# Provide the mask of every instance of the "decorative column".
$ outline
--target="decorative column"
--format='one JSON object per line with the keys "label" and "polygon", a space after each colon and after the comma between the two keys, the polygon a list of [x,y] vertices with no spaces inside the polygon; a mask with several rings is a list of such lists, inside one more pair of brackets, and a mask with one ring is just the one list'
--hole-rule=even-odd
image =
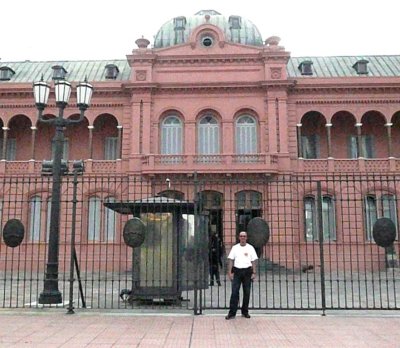
{"label": "decorative column", "polygon": [[7,148],[7,144],[8,132],[9,128],[7,127],[2,127],[3,131],[3,143],[2,156],[2,160],[6,160]]}
{"label": "decorative column", "polygon": [[332,158],[332,154],[331,149],[332,151],[331,142],[331,129],[332,125],[331,123],[327,123],[325,126],[326,128],[327,140],[327,144],[328,158]]}
{"label": "decorative column", "polygon": [[386,123],[385,126],[387,130],[388,149],[388,156],[389,158],[392,157],[392,143],[391,128],[393,125],[393,123]]}
{"label": "decorative column", "polygon": [[301,130],[302,124],[300,123],[296,125],[297,131],[297,142],[298,154],[298,158],[301,159],[303,158],[303,153],[302,146],[301,135],[302,137]]}
{"label": "decorative column", "polygon": [[361,126],[362,128],[362,123],[356,123],[355,126],[357,130],[357,147],[358,157],[364,157],[364,156],[361,144],[361,135],[362,137],[361,130],[362,132]]}
{"label": "decorative column", "polygon": [[35,160],[35,149],[36,135],[37,127],[33,126],[30,127],[32,132],[31,137],[31,159],[34,160]]}
{"label": "decorative column", "polygon": [[222,135],[223,135],[221,140],[222,150],[221,154],[222,153],[224,157],[223,161],[224,161],[225,165],[231,165],[233,161],[233,158],[235,154],[235,147],[234,149],[235,142],[235,138],[234,121],[232,120],[224,120],[221,122],[222,126]]}
{"label": "decorative column", "polygon": [[[196,142],[195,140],[197,139],[196,134],[196,122],[195,120],[185,121],[184,130],[185,134],[183,140],[184,138],[184,154],[187,160],[187,164],[190,165],[196,162],[196,158],[198,158],[196,150]],[[192,168],[188,168],[189,170],[193,170],[193,166]]]}
{"label": "decorative column", "polygon": [[90,125],[88,126],[89,132],[89,159],[93,159],[93,132],[94,126]]}
{"label": "decorative column", "polygon": [[278,128],[276,110],[276,98],[273,96],[269,95],[266,99],[267,107],[267,117],[268,139],[269,151],[271,154],[275,154],[278,152],[278,148],[277,129]]}
{"label": "decorative column", "polygon": [[277,97],[276,100],[276,112],[277,122],[279,126],[279,131],[278,145],[279,152],[288,154],[288,136],[286,131],[288,122],[287,121],[287,99],[286,95],[282,93],[283,94],[279,96],[279,100]]}
{"label": "decorative column", "polygon": [[117,128],[118,132],[117,147],[117,159],[121,159],[122,157],[121,151],[122,145],[122,128],[124,128],[120,125],[118,125]]}

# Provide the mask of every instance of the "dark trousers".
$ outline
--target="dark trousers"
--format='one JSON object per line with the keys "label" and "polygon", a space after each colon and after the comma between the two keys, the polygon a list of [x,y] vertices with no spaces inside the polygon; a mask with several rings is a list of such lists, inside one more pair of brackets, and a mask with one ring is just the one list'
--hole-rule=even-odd
{"label": "dark trousers", "polygon": [[210,264],[210,281],[213,282],[214,280],[214,275],[216,280],[218,283],[220,280],[220,275],[219,268],[218,264]]}
{"label": "dark trousers", "polygon": [[252,267],[244,269],[239,269],[234,267],[234,275],[232,283],[232,291],[230,300],[230,304],[229,315],[231,316],[235,316],[238,308],[239,300],[239,293],[241,285],[243,286],[243,300],[241,308],[241,314],[248,314],[248,308],[250,296],[251,287],[251,283]]}

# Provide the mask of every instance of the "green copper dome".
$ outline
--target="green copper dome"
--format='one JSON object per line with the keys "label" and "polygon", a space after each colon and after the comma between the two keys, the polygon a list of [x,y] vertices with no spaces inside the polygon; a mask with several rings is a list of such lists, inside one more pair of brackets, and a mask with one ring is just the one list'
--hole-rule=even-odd
{"label": "green copper dome", "polygon": [[213,10],[203,10],[196,13],[195,15],[188,17],[183,16],[174,18],[162,25],[155,37],[154,47],[159,48],[168,47],[181,44],[188,42],[191,32],[197,27],[203,24],[208,23],[212,24],[220,28],[225,34],[226,41],[247,45],[260,46],[264,44],[260,33],[256,26],[251,21],[239,16],[224,16]]}

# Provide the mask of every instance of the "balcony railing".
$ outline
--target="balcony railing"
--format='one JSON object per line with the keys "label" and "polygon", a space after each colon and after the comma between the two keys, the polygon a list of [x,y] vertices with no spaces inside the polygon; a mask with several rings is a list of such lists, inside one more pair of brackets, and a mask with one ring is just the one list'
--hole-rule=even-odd
{"label": "balcony railing", "polygon": [[359,159],[336,159],[331,158],[327,159],[298,159],[298,171],[303,172],[315,172],[324,173],[328,172],[345,173],[377,173],[394,172],[400,170],[400,159],[391,158],[383,159],[357,158]]}
{"label": "balcony railing", "polygon": [[153,155],[146,155],[142,157],[142,171],[145,173],[165,172],[167,170],[171,172],[190,172],[194,171],[203,172],[223,173],[232,172],[259,172],[272,173],[277,172],[278,166],[278,162],[276,156],[267,154],[251,154],[239,155],[235,154],[187,155],[165,155],[155,154]]}
{"label": "balcony railing", "polygon": [[[132,170],[146,174],[171,172],[182,173],[198,172],[209,173],[272,173],[285,172],[289,170],[296,170],[296,162],[298,172],[319,173],[391,173],[400,171],[400,159],[392,158],[367,159],[363,158],[353,159],[299,159],[292,163],[292,169],[284,163],[278,155],[258,154],[239,155],[235,154],[207,155],[167,155],[153,154],[137,157],[130,167],[122,165],[123,160],[84,160],[86,173],[93,174],[122,174],[123,170]],[[14,175],[41,174],[42,161],[29,160],[25,161],[10,161],[0,160],[0,175]],[[69,161],[70,170],[73,162]]]}
{"label": "balcony railing", "polygon": [[[0,174],[22,175],[37,174],[41,172],[42,166],[42,161],[29,160],[27,161],[10,161],[0,160]],[[121,160],[85,160],[85,173],[117,173],[121,172]],[[69,168],[72,173],[72,165],[73,161],[68,161]]]}

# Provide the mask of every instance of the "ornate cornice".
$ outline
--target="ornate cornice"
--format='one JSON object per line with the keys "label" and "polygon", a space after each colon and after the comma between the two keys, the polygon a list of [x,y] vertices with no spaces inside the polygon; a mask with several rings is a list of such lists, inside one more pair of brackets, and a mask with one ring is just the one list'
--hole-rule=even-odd
{"label": "ornate cornice", "polygon": [[317,100],[319,99],[309,100],[299,100],[295,101],[296,106],[297,105],[332,105],[355,104],[370,104],[368,105],[375,104],[400,104],[400,99],[375,99],[369,98],[371,99],[342,99],[338,100],[328,99],[323,99]]}
{"label": "ornate cornice", "polygon": [[308,85],[302,84],[297,83],[295,88],[291,89],[291,94],[301,94],[318,93],[322,94],[333,93],[361,93],[372,93],[376,92],[383,93],[396,93],[400,92],[400,83],[393,82],[383,83],[385,82],[378,83],[370,82],[354,84],[345,82],[341,84],[339,83],[323,83],[319,84],[317,83]]}
{"label": "ornate cornice", "polygon": [[259,55],[253,55],[249,56],[202,56],[172,57],[158,57],[155,62],[156,64],[169,66],[174,65],[212,65],[238,64],[249,63],[253,63],[263,64],[262,60]]}
{"label": "ornate cornice", "polygon": [[[31,103],[32,104],[15,104],[9,103],[11,104],[0,104],[0,109],[33,109],[37,110],[35,104]],[[108,103],[93,103],[90,105],[90,109],[96,108],[111,107],[115,108],[116,107],[123,107],[125,104],[121,102],[120,103],[110,102]],[[56,107],[54,103],[50,103],[47,105],[47,109],[57,108]],[[76,103],[67,104],[69,108],[78,108],[78,107]]]}

